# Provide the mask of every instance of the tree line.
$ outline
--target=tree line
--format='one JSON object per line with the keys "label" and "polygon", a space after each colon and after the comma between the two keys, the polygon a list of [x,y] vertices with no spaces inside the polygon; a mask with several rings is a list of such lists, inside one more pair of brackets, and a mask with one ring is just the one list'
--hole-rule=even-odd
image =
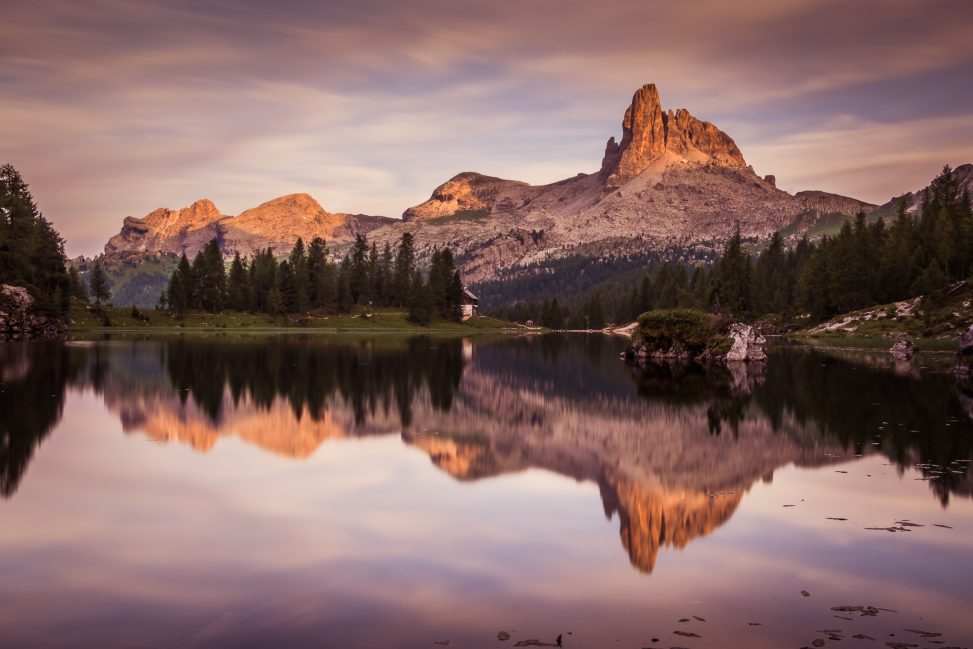
{"label": "tree line", "polygon": [[919,209],[913,214],[907,212],[904,201],[900,203],[890,226],[880,218],[872,222],[861,212],[854,220],[844,223],[837,235],[824,237],[816,244],[803,239],[791,249],[786,249],[780,234],[775,234],[761,254],[751,256],[742,249],[739,233],[734,236],[713,268],[710,291],[711,303],[725,311],[739,316],[777,314],[789,319],[799,315],[808,315],[812,321],[825,320],[840,313],[919,296],[937,301],[946,285],[969,279],[973,270],[973,214],[969,194],[947,166],[932,182]]}
{"label": "tree line", "polygon": [[192,261],[183,254],[160,300],[160,308],[166,308],[181,318],[191,309],[213,312],[229,310],[265,313],[274,317],[311,312],[346,313],[358,305],[407,309],[410,320],[425,325],[436,318],[459,321],[465,289],[450,248],[435,249],[427,274],[418,266],[413,236],[405,232],[394,252],[387,242],[381,251],[363,235],[358,235],[350,251],[338,262],[330,260],[325,240],[317,236],[307,245],[300,237],[287,257],[278,260],[269,247],[245,259],[237,252],[227,271],[217,239],[209,241]]}
{"label": "tree line", "polygon": [[656,262],[643,269],[641,275],[626,274],[624,286],[615,281],[603,283],[592,290],[567,300],[556,298],[506,305],[494,310],[499,318],[520,322],[530,322],[553,329],[600,329],[611,323],[627,323],[635,320],[640,313],[656,308],[683,307],[705,309],[709,307],[709,295],[712,272],[711,267],[670,260],[665,262]]}

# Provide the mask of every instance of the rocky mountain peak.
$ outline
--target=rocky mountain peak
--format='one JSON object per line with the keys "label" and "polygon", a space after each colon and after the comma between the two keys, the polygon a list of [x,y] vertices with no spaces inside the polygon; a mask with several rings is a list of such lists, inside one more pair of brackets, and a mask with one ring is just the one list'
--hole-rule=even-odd
{"label": "rocky mountain peak", "polygon": [[685,109],[664,110],[656,84],[646,84],[635,93],[623,119],[623,133],[621,141],[617,143],[613,137],[609,139],[601,167],[601,176],[609,188],[619,187],[657,161],[670,162],[671,158],[700,162],[714,162],[731,167],[747,167],[746,162],[733,140],[711,123],[697,119]]}
{"label": "rocky mountain peak", "polygon": [[209,198],[196,201],[189,206],[178,210],[163,208],[156,209],[142,218],[128,217],[124,219],[122,230],[116,235],[110,238],[105,247],[105,253],[124,252],[159,252],[180,254],[186,251],[194,255],[202,245],[217,234],[217,223],[224,217],[216,206]]}
{"label": "rocky mountain peak", "polygon": [[461,172],[436,188],[426,202],[408,209],[403,214],[403,220],[427,219],[453,215],[459,212],[472,212],[492,209],[497,196],[512,189],[528,187],[527,183],[502,179],[473,172]]}

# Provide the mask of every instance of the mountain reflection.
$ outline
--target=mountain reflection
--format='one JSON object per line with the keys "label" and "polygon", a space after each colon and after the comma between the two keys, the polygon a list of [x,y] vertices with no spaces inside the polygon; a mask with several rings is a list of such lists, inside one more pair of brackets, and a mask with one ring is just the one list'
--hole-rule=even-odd
{"label": "mountain reflection", "polygon": [[[900,466],[940,465],[971,456],[970,400],[949,373],[899,373],[866,355],[841,356],[803,349],[777,348],[766,366],[718,368],[660,365],[633,372],[617,359],[621,342],[605,336],[550,336],[476,341],[432,337],[343,340],[310,336],[260,337],[180,337],[169,340],[112,340],[63,344],[0,346],[0,403],[3,407],[0,455],[3,496],[13,495],[37,446],[61,417],[66,388],[93,390],[118,417],[124,431],[207,451],[229,434],[282,456],[306,458],[331,438],[400,434],[404,442],[427,454],[435,466],[459,480],[473,480],[536,468],[598,484],[606,516],[618,516],[621,541],[635,567],[651,573],[661,547],[680,547],[728,522],[747,491],[759,480],[770,480],[777,469],[790,464],[811,467],[846,461],[858,455],[881,452]],[[952,495],[971,495],[969,472],[929,471],[930,485],[944,506]]]}

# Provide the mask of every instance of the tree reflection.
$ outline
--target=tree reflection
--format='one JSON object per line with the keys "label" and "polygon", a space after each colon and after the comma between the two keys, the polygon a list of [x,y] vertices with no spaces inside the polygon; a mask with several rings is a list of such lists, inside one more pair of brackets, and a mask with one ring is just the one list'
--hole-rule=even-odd
{"label": "tree reflection", "polygon": [[80,364],[71,349],[60,343],[39,343],[0,343],[0,448],[0,493],[5,498],[12,496],[20,483],[36,449],[61,418],[64,405],[65,387],[78,376]]}

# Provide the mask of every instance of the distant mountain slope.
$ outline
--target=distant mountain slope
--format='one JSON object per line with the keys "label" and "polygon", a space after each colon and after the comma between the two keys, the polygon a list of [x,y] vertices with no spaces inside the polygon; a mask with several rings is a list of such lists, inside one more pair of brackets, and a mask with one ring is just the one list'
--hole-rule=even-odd
{"label": "distant mountain slope", "polygon": [[[919,190],[894,197],[876,209],[870,216],[874,218],[882,217],[888,219],[892,218],[897,211],[900,203],[905,202],[907,213],[915,213],[920,209],[930,189],[928,185]],[[959,166],[952,170],[953,177],[957,180],[961,188],[973,194],[973,164],[967,163]]]}

